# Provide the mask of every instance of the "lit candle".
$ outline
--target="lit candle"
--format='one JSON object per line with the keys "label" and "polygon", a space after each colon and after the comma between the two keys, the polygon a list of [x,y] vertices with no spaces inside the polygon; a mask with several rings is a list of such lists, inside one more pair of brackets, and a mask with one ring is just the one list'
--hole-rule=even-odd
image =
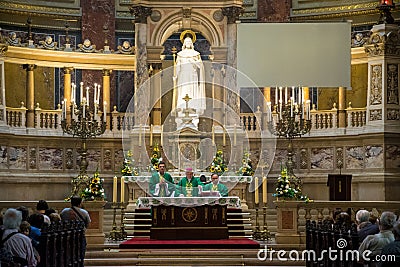
{"label": "lit candle", "polygon": [[83,82],[80,82],[80,101],[84,100],[83,99]]}
{"label": "lit candle", "polygon": [[286,86],[285,88],[285,104],[287,104],[288,96],[288,91]]}
{"label": "lit candle", "polygon": [[116,203],[117,201],[117,185],[118,179],[117,181],[117,176],[114,176],[113,181],[113,203]]}
{"label": "lit candle", "polygon": [[235,147],[237,143],[237,137],[236,124],[234,124],[234,143]]}
{"label": "lit candle", "polygon": [[283,91],[282,93],[282,87],[279,87],[279,101],[281,104],[283,99],[282,95]]}
{"label": "lit candle", "polygon": [[293,116],[293,97],[291,97],[290,100],[291,115],[292,118]]}
{"label": "lit candle", "polygon": [[82,105],[83,109],[82,112],[83,114],[82,115],[84,119],[86,117],[85,110],[86,102],[86,98],[83,98],[82,101]]}
{"label": "lit candle", "polygon": [[140,124],[139,130],[138,141],[138,145],[141,146],[141,138],[142,140],[141,135],[142,129],[142,125]]}
{"label": "lit candle", "polygon": [[64,114],[65,104],[64,106],[64,101],[61,102],[62,106],[62,119],[65,119]]}
{"label": "lit candle", "polygon": [[264,175],[263,180],[263,203],[266,204],[267,204],[267,179]]}
{"label": "lit candle", "polygon": [[212,127],[212,143],[215,144],[215,129],[213,124]]}
{"label": "lit candle", "polygon": [[255,177],[255,184],[254,182],[255,190],[255,204],[258,204],[259,203],[259,199],[258,184],[258,177]]}
{"label": "lit candle", "polygon": [[89,102],[89,87],[86,87],[86,97],[87,105],[89,106],[90,105]]}
{"label": "lit candle", "polygon": [[71,103],[74,103],[75,101],[75,85],[73,82],[71,85]]}
{"label": "lit candle", "polygon": [[98,90],[97,95],[97,102],[99,105],[100,93],[100,85],[98,85],[97,90]]}
{"label": "lit candle", "polygon": [[163,125],[161,125],[161,129],[160,140],[160,145],[163,146]]}
{"label": "lit candle", "polygon": [[103,103],[103,121],[106,122],[106,121],[107,111],[106,113],[107,109],[107,103],[105,100]]}
{"label": "lit candle", "polygon": [[151,124],[150,127],[150,146],[152,146],[153,142],[153,124]]}
{"label": "lit candle", "polygon": [[64,97],[64,105],[65,103],[64,112],[64,118],[66,118],[68,106],[66,97],[65,99]]}
{"label": "lit candle", "polygon": [[295,88],[296,87],[292,86],[292,92],[291,97],[294,101],[295,95]]}
{"label": "lit candle", "polygon": [[271,106],[271,102],[267,102],[268,112],[269,112],[268,117],[269,120],[267,121],[272,121],[272,113]]}
{"label": "lit candle", "polygon": [[120,194],[121,199],[121,203],[124,203],[125,202],[124,199],[125,198],[124,193],[125,186],[124,177],[121,177],[121,196]]}
{"label": "lit candle", "polygon": [[95,106],[97,103],[97,83],[95,83],[94,86],[94,97],[93,102]]}

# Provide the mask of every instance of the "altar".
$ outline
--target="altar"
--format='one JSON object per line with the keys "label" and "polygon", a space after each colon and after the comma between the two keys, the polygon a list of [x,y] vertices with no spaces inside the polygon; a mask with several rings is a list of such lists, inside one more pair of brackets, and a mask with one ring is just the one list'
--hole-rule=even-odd
{"label": "altar", "polygon": [[147,208],[151,208],[152,224],[150,230],[150,238],[160,240],[197,240],[227,239],[229,238],[227,222],[227,212],[228,208],[240,208],[240,199],[237,197],[225,197],[221,198],[205,197],[200,197],[196,198],[192,197],[160,198],[143,197],[138,199],[138,207]]}

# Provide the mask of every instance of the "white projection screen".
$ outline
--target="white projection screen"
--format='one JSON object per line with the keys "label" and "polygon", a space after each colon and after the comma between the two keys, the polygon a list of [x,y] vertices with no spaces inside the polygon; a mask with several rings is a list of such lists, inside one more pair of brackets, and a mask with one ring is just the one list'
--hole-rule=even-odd
{"label": "white projection screen", "polygon": [[351,87],[351,22],[329,23],[324,23],[238,23],[238,39],[237,62],[238,70],[249,77],[256,84],[249,84],[249,79],[245,79],[242,75],[238,75],[238,87],[254,87],[297,86],[320,87]]}

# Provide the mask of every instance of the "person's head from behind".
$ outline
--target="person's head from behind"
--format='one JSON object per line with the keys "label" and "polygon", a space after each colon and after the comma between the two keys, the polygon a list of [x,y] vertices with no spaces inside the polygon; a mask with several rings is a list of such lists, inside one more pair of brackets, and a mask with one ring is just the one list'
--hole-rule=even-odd
{"label": "person's head from behind", "polygon": [[382,213],[379,220],[379,226],[380,230],[391,230],[393,227],[394,223],[395,223],[397,218],[395,214],[394,213],[389,211],[386,211]]}
{"label": "person's head from behind", "polygon": [[50,214],[55,213],[57,212],[52,208],[50,208],[45,211],[45,215],[49,216]]}
{"label": "person's head from behind", "polygon": [[400,220],[394,223],[392,231],[396,240],[400,240]]}
{"label": "person's head from behind", "polygon": [[61,218],[59,214],[57,213],[52,213],[48,215],[50,219],[51,223],[57,223],[61,221]]}
{"label": "person's head from behind", "polygon": [[44,215],[40,213],[34,213],[28,217],[28,221],[31,225],[32,226],[37,228],[40,229],[43,227],[44,223]]}
{"label": "person's head from behind", "polygon": [[12,208],[9,208],[5,213],[3,217],[3,224],[6,230],[7,229],[19,229],[19,227],[22,221],[22,212]]}
{"label": "person's head from behind", "polygon": [[358,212],[357,210],[356,216],[356,220],[357,224],[362,224],[360,223],[368,222],[370,217],[370,215],[369,211],[365,210],[359,210]]}
{"label": "person's head from behind", "polygon": [[71,199],[71,206],[74,207],[80,207],[82,203],[82,198],[78,196],[72,196]]}
{"label": "person's head from behind", "polygon": [[25,221],[22,221],[20,225],[20,230],[19,232],[27,236],[29,236],[31,230],[31,226],[29,222]]}
{"label": "person's head from behind", "polygon": [[166,169],[166,165],[165,162],[161,161],[160,163],[159,161],[158,169],[159,167],[159,172],[160,174],[164,174]]}
{"label": "person's head from behind", "polygon": [[214,172],[211,176],[211,180],[213,184],[218,184],[219,180],[219,175],[215,173]]}
{"label": "person's head from behind", "polygon": [[28,208],[24,206],[21,206],[16,209],[20,211],[21,211],[22,215],[22,221],[27,221],[27,219],[29,216],[29,212]]}
{"label": "person's head from behind", "polygon": [[40,213],[44,213],[47,209],[49,209],[48,203],[44,200],[39,200],[36,207],[37,211],[42,212]]}
{"label": "person's head from behind", "polygon": [[351,219],[348,213],[346,212],[340,212],[336,217],[336,223],[340,224],[338,225],[344,225],[342,224],[349,225],[351,223]]}

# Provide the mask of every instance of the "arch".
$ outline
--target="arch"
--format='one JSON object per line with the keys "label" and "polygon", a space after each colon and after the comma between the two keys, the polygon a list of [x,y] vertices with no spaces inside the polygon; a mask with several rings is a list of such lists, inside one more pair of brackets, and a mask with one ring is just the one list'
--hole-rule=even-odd
{"label": "arch", "polygon": [[[181,12],[179,11],[170,14],[164,19],[159,23],[157,23],[155,27],[152,35],[150,38],[150,43],[156,46],[161,46],[172,34],[181,30],[180,24],[182,17]],[[192,30],[200,32],[210,43],[213,47],[222,45],[224,39],[221,29],[215,24],[207,17],[200,13],[192,10],[192,20],[199,23],[195,23],[192,27]]]}

